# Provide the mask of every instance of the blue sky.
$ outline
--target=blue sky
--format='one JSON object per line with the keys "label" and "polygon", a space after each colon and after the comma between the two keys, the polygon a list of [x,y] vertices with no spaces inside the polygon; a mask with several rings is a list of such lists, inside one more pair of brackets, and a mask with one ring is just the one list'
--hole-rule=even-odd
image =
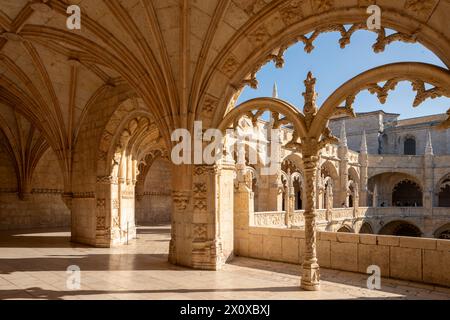
{"label": "blue sky", "polygon": [[[383,53],[374,53],[371,47],[376,42],[376,34],[368,31],[358,31],[352,36],[351,43],[344,49],[340,49],[338,41],[341,35],[337,32],[321,34],[314,42],[315,48],[310,55],[305,52],[303,43],[299,43],[289,48],[285,54],[285,66],[281,69],[276,69],[272,61],[264,66],[257,75],[260,87],[256,90],[246,87],[240,97],[238,103],[257,97],[271,96],[274,82],[277,83],[279,97],[291,103],[300,108],[303,106],[303,98],[301,94],[304,90],[303,82],[309,70],[317,78],[316,89],[319,94],[318,105],[320,106],[329,95],[342,84],[362,72],[381,65],[396,62],[414,61],[423,62],[445,67],[441,60],[433,53],[420,44],[410,44],[399,42],[395,42],[387,46]],[[429,99],[416,108],[411,107],[415,94],[409,82],[401,82],[395,91],[390,92],[388,100],[384,105],[380,104],[376,96],[366,91],[362,92],[357,96],[354,107],[356,112],[367,112],[381,109],[387,112],[399,113],[401,118],[410,118],[439,113],[445,113],[450,107],[450,99],[444,97],[433,99]]]}

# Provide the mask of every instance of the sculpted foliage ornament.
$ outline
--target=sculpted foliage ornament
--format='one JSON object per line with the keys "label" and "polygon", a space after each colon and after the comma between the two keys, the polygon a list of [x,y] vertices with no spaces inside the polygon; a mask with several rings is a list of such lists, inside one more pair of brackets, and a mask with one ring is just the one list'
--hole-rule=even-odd
{"label": "sculpted foliage ornament", "polygon": [[303,4],[303,0],[294,0],[290,1],[284,6],[280,8],[280,13],[282,17],[283,21],[285,21],[285,23],[289,25],[295,22],[300,18],[298,17],[303,17],[303,11],[301,5]]}
{"label": "sculpted foliage ornament", "polygon": [[450,93],[449,91],[442,88],[436,87],[426,90],[424,81],[419,80],[416,80],[412,81],[412,86],[413,90],[417,92],[417,94],[413,103],[413,106],[416,107],[429,98],[433,99],[444,96],[450,97]]}
{"label": "sculpted foliage ornament", "polygon": [[303,111],[305,116],[306,127],[309,128],[314,118],[317,113],[317,107],[316,102],[318,93],[316,93],[315,88],[316,79],[313,77],[311,72],[308,72],[307,78],[304,82],[306,89],[306,91],[302,94],[304,98],[305,102]]}
{"label": "sculpted foliage ornament", "polygon": [[380,87],[377,83],[373,83],[368,85],[368,91],[372,94],[376,94],[381,104],[385,104],[388,96],[388,92],[395,89],[400,79],[398,79],[394,78],[387,81],[384,86]]}
{"label": "sculpted foliage ornament", "polygon": [[433,8],[437,5],[438,1],[434,0],[407,0],[405,3],[405,9],[408,9],[414,12],[419,15],[426,16],[428,16],[431,12]]}

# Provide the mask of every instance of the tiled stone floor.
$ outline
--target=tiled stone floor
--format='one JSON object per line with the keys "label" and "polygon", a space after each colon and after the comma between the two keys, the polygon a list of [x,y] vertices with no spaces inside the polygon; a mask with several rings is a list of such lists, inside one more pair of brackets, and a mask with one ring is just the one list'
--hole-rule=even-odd
{"label": "tiled stone floor", "polygon": [[[307,292],[299,289],[299,266],[244,258],[236,258],[219,272],[192,270],[171,265],[167,261],[168,243],[170,236],[169,226],[139,227],[138,239],[125,246],[109,249],[92,248],[70,243],[68,230],[51,230],[8,232],[0,232],[0,299],[387,299],[450,299],[450,289],[436,287],[402,281],[382,279],[382,291],[373,291],[365,288],[367,276],[353,273],[322,269],[322,290],[318,292]],[[66,286],[67,275],[66,270],[69,265],[78,265],[81,270],[81,290],[69,290]]]}

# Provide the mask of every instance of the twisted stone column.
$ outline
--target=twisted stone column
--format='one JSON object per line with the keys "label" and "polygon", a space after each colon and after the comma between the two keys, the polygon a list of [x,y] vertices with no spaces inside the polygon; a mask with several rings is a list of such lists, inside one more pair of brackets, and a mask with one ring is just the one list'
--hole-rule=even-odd
{"label": "twisted stone column", "polygon": [[306,290],[315,291],[320,289],[320,279],[319,266],[317,262],[316,243],[316,215],[315,211],[316,207],[315,198],[315,189],[314,184],[316,180],[318,161],[318,156],[304,156],[304,172],[305,186],[306,200],[304,216],[305,218],[305,249],[304,260],[302,266],[302,270],[301,287]]}

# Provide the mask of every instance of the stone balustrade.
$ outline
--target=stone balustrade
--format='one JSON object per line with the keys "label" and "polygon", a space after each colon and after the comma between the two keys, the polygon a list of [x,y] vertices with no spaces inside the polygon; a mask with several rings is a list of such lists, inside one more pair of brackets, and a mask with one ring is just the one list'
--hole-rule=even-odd
{"label": "stone balustrade", "polygon": [[[433,207],[431,210],[423,207],[360,207],[358,208],[335,208],[329,211],[325,209],[316,210],[317,215],[316,219],[319,224],[330,222],[338,222],[343,220],[363,218],[377,218],[381,219],[404,218],[421,218],[433,216],[436,217],[450,218],[450,208]],[[279,226],[284,225],[285,211],[270,211],[268,212],[254,212],[255,218],[254,226]],[[303,226],[304,222],[303,214],[304,210],[295,210],[291,221],[294,226]]]}

